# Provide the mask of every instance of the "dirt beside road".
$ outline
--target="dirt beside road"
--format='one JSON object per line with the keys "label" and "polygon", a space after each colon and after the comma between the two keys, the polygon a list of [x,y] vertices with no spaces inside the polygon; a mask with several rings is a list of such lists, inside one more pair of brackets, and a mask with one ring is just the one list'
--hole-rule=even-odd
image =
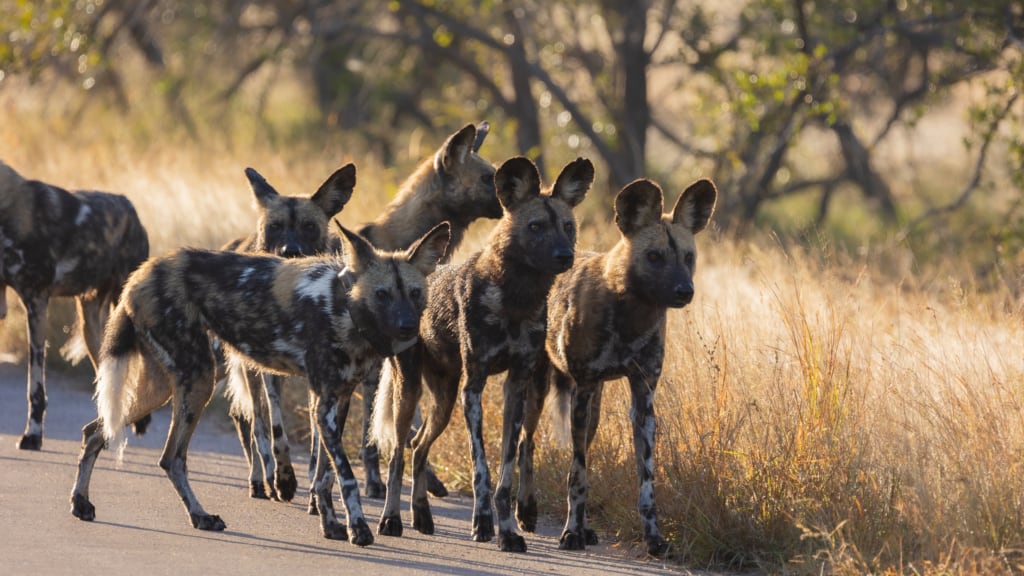
{"label": "dirt beside road", "polygon": [[[368,576],[378,574],[572,574],[585,575],[694,574],[649,558],[630,558],[627,553],[603,544],[583,553],[557,550],[560,527],[553,522],[540,526],[538,534],[527,535],[527,554],[499,553],[496,543],[475,543],[469,537],[472,499],[456,495],[433,501],[437,534],[427,537],[410,528],[406,496],[404,537],[379,537],[366,549],[321,537],[318,520],[306,513],[307,490],[302,480],[295,501],[285,504],[249,499],[246,472],[238,443],[214,405],[205,416],[191,444],[189,463],[191,484],[208,512],[220,515],[228,525],[224,532],[204,532],[193,529],[170,484],[157,464],[169,421],[166,408],[158,412],[145,438],[130,438],[123,465],[118,469],[113,451],[102,452],[92,479],[90,496],[98,511],[95,522],[85,523],[70,515],[68,499],[76,472],[81,426],[95,417],[95,407],[84,384],[52,372],[48,379],[49,404],[42,452],[21,452],[14,447],[26,421],[25,366],[0,362],[0,565],[6,574],[86,575],[91,574],[321,574],[336,570]],[[364,511],[374,530],[384,501],[363,498]],[[305,461],[298,455],[297,470],[305,470]],[[301,447],[293,446],[293,453],[303,454]]]}

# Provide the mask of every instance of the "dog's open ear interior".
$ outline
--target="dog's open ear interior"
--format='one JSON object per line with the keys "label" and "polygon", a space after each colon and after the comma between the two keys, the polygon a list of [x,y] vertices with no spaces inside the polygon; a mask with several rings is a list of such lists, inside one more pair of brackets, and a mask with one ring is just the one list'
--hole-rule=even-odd
{"label": "dog's open ear interior", "polygon": [[255,197],[260,205],[265,205],[270,200],[279,196],[278,192],[268,183],[264,177],[251,167],[246,167],[245,173],[250,183],[250,185]]}
{"label": "dog's open ear interior", "polygon": [[335,223],[341,233],[343,258],[346,266],[354,273],[359,273],[367,268],[371,263],[377,259],[377,254],[375,249],[370,242],[358,234],[349,230],[343,226],[335,219]]}
{"label": "dog's open ear interior", "polygon": [[487,121],[483,121],[476,125],[476,134],[472,148],[473,152],[479,152],[480,149],[487,135],[489,134],[490,126]]}
{"label": "dog's open ear interior", "polygon": [[673,210],[673,222],[682,225],[695,234],[704,229],[708,223],[714,211],[717,198],[717,189],[710,179],[701,179],[689,186],[679,197]]}
{"label": "dog's open ear interior", "polygon": [[591,160],[584,158],[578,158],[565,166],[557,178],[552,190],[552,197],[563,200],[573,208],[583,201],[593,182],[595,175],[595,170]]}
{"label": "dog's open ear interior", "polygon": [[435,269],[439,261],[445,256],[450,240],[450,225],[447,221],[439,224],[429,231],[409,248],[406,253],[407,260],[425,275],[431,274]]}
{"label": "dog's open ear interior", "polygon": [[460,130],[449,137],[442,147],[435,158],[435,167],[447,172],[453,171],[464,162],[476,143],[477,135],[476,127],[472,124],[468,124]]}
{"label": "dog's open ear interior", "polygon": [[506,211],[512,210],[515,205],[527,199],[539,196],[540,192],[540,176],[536,165],[526,157],[514,157],[504,162],[495,175],[496,192],[499,200]]}
{"label": "dog's open ear interior", "polygon": [[615,222],[623,234],[628,237],[645,227],[661,221],[663,208],[663,192],[657,184],[647,179],[639,179],[625,186],[615,198]]}
{"label": "dog's open ear interior", "polygon": [[329,219],[341,211],[351,198],[356,182],[356,168],[354,164],[349,163],[334,172],[319,188],[311,199],[325,214]]}

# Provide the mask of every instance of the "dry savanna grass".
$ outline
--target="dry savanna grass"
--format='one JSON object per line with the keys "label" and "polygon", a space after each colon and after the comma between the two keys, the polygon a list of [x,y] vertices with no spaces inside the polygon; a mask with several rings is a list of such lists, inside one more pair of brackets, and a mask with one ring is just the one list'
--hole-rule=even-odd
{"label": "dry savanna grass", "polygon": [[[687,309],[671,311],[665,371],[657,393],[658,432],[656,485],[662,527],[672,543],[671,557],[689,565],[805,573],[1006,573],[1020,571],[1024,536],[1024,321],[1021,305],[1008,293],[982,293],[961,277],[936,271],[928,276],[886,277],[876,262],[899,257],[899,246],[872,255],[811,254],[769,238],[732,239],[712,230],[700,236],[696,300]],[[343,137],[304,150],[276,149],[255,137],[243,143],[213,139],[200,145],[110,120],[97,130],[84,131],[53,115],[25,114],[19,102],[0,100],[0,156],[25,175],[71,188],[102,188],[130,196],[151,234],[154,255],[180,245],[214,247],[252,228],[255,212],[242,169],[255,166],[284,193],[311,193],[334,168],[351,159],[359,168],[359,185],[341,220],[352,225],[371,219],[390,197],[404,174],[436,144],[429,138],[398,166],[384,167],[346,148]],[[601,426],[590,458],[592,522],[605,535],[629,543],[640,540],[627,387],[614,381],[607,386]],[[538,467],[541,514],[563,521],[568,451],[555,442],[551,424],[543,425],[539,442]],[[452,488],[469,489],[471,477],[467,437],[460,412],[433,452],[435,466]],[[604,249],[618,236],[610,222],[610,196],[589,197],[580,243],[583,248]],[[18,306],[0,333],[0,353],[24,354],[24,329]],[[495,431],[500,417],[500,379],[495,379],[486,393],[488,430]],[[460,255],[480,245],[490,227],[486,222],[475,227]],[[303,427],[300,386],[293,386],[294,426]],[[490,457],[498,455],[497,433],[487,437]],[[509,150],[489,141],[495,163]],[[70,314],[56,314],[51,331],[70,321]],[[970,270],[952,254],[947,270]],[[360,410],[355,409],[349,439],[354,443]]]}

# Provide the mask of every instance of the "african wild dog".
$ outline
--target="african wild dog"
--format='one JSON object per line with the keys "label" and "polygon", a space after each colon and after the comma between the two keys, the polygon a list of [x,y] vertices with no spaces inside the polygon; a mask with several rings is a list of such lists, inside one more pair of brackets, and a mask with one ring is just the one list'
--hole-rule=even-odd
{"label": "african wild dog", "polygon": [[[359,232],[375,246],[384,250],[401,250],[407,248],[426,231],[445,221],[451,223],[451,239],[445,260],[449,259],[471,223],[480,218],[500,218],[503,212],[494,189],[494,167],[477,153],[489,131],[489,123],[482,122],[477,126],[469,124],[450,136],[430,158],[425,159],[401,186],[397,195],[387,206],[378,218],[362,227]],[[381,478],[378,449],[367,437],[379,376],[379,367],[370,373],[363,385],[363,404],[362,459],[365,471],[365,496],[377,498],[385,497],[385,487]],[[448,490],[427,465],[427,490],[435,496],[445,496]],[[310,514],[316,511],[315,495],[311,492]],[[310,458],[310,476],[316,464],[316,458]],[[313,444],[317,442],[313,426]]]}
{"label": "african wild dog", "polygon": [[586,516],[587,478],[587,452],[597,430],[604,381],[627,377],[632,398],[631,412],[636,463],[639,480],[639,508],[648,553],[661,555],[667,547],[658,527],[653,487],[653,457],[655,426],[653,401],[664,358],[667,309],[687,306],[694,296],[693,276],[697,257],[694,236],[706,226],[714,210],[717,192],[711,181],[702,179],[689,187],[677,201],[672,214],[662,215],[663,199],[661,188],[647,180],[637,180],[623,189],[616,198],[615,220],[623,236],[608,253],[580,255],[571,271],[558,277],[548,299],[547,357],[540,363],[528,397],[526,418],[519,450],[520,483],[515,514],[522,528],[531,533],[536,527],[537,513],[533,481],[533,437],[551,380],[567,408],[571,398],[571,432],[573,455],[568,477],[568,516],[560,541],[561,549],[580,549],[597,542],[596,532],[588,528]]}
{"label": "african wild dog", "polygon": [[28,416],[26,429],[18,444],[19,449],[38,450],[42,447],[44,415],[47,402],[45,387],[46,330],[48,303],[51,297],[76,297],[77,319],[72,338],[62,351],[73,361],[87,355],[96,367],[105,322],[118,298],[125,280],[149,255],[148,237],[131,202],[124,196],[92,191],[71,192],[39,181],[25,179],[5,163],[0,162],[0,320],[7,315],[6,287],[10,286],[18,295],[26,311],[29,343],[28,392]]}
{"label": "african wild dog", "polygon": [[[219,251],[179,250],[165,257],[151,259],[129,278],[123,295],[107,327],[101,352],[97,392],[98,418],[85,426],[77,479],[70,498],[72,515],[93,521],[96,511],[88,496],[90,477],[98,455],[109,439],[116,445],[125,424],[171,400],[173,417],[160,463],[186,507],[192,526],[204,530],[224,530],[225,522],[204,510],[189,486],[186,458],[189,441],[214,387],[216,361],[210,338],[217,337],[226,348],[232,378],[247,378],[246,365],[281,374],[302,374],[309,380],[321,442],[316,486],[323,535],[330,539],[345,539],[364,547],[374,540],[362,512],[356,479],[340,442],[352,392],[381,356],[397,353],[416,343],[420,318],[426,303],[426,279],[445,252],[449,236],[446,222],[432,230],[405,252],[380,252],[358,235],[342,228],[344,257],[283,258]],[[349,530],[338,522],[330,497],[335,473],[340,477]]]}
{"label": "african wild dog", "polygon": [[497,195],[506,212],[484,247],[459,265],[442,267],[429,279],[430,303],[420,330],[420,343],[387,362],[374,416],[373,436],[391,460],[385,506],[378,528],[379,534],[401,536],[400,493],[403,470],[403,442],[425,383],[430,399],[424,407],[424,423],[412,440],[413,460],[412,512],[414,528],[425,534],[433,534],[434,524],[424,485],[425,464],[431,445],[447,425],[460,391],[471,439],[474,467],[474,507],[472,534],[475,541],[490,541],[494,535],[490,475],[484,451],[481,396],[488,376],[505,371],[501,468],[494,503],[498,516],[500,550],[526,551],[525,539],[517,533],[511,509],[511,487],[515,450],[521,427],[530,372],[538,356],[543,355],[547,294],[557,275],[573,266],[576,225],[572,209],[582,201],[595,176],[591,161],[579,158],[564,168],[549,193],[541,194],[539,173],[531,160],[519,157],[504,162],[495,177]]}
{"label": "african wild dog", "polygon": [[[256,170],[248,167],[245,171],[258,206],[256,233],[230,241],[222,250],[272,254],[287,258],[324,254],[336,250],[337,238],[330,233],[330,218],[340,212],[350,199],[356,182],[356,168],[351,162],[334,172],[310,198],[280,195]],[[232,400],[231,412],[250,471],[250,497],[291,501],[297,489],[297,481],[290,458],[289,442],[284,429],[280,405],[281,377],[275,374],[250,371],[248,381],[255,382],[262,378],[264,385],[256,388],[254,394],[244,387],[228,386],[228,394]],[[272,436],[268,434],[268,412]],[[240,378],[228,382],[241,383]]]}

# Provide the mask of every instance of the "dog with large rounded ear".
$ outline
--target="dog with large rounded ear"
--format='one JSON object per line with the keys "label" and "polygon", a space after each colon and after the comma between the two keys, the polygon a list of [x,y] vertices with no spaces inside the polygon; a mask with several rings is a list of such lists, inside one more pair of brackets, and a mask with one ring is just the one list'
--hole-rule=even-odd
{"label": "dog with large rounded ear", "polygon": [[691,233],[696,234],[704,229],[708,223],[715,209],[717,197],[717,189],[711,180],[705,179],[700,179],[689,186],[678,199],[672,213],[672,221],[687,228]]}
{"label": "dog with large rounded ear", "polygon": [[592,184],[595,177],[595,168],[589,159],[579,157],[563,168],[551,190],[551,196],[562,200],[574,208],[583,201]]}
{"label": "dog with large rounded ear", "polygon": [[530,159],[523,157],[514,157],[504,162],[495,175],[495,183],[497,196],[499,201],[506,212],[512,211],[518,203],[540,195],[540,176],[537,167]]}
{"label": "dog with large rounded ear", "polygon": [[446,256],[451,236],[451,227],[449,222],[445,221],[433,228],[406,250],[406,260],[412,264],[426,277],[435,271],[437,264]]}

